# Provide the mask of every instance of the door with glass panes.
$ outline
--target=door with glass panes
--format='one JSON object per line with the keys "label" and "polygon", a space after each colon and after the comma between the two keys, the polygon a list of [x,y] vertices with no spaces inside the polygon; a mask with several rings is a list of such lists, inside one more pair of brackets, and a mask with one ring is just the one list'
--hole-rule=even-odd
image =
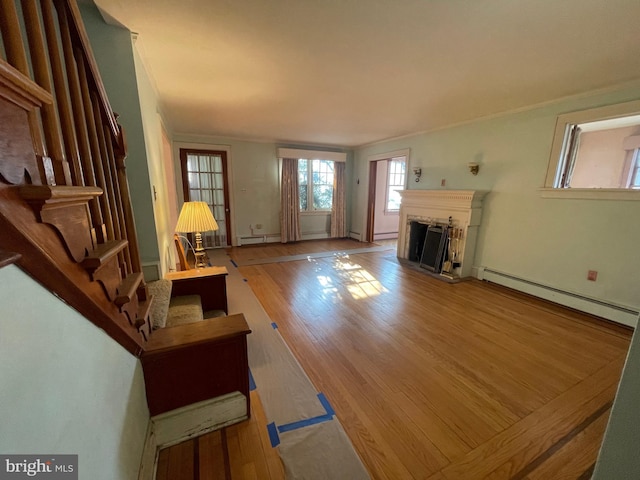
{"label": "door with glass panes", "polygon": [[228,190],[227,159],[225,151],[219,151],[180,149],[180,154],[184,196],[184,201],[203,201],[208,204],[219,227],[218,231],[202,232],[203,244],[205,248],[225,247],[231,245],[230,230],[230,216]]}

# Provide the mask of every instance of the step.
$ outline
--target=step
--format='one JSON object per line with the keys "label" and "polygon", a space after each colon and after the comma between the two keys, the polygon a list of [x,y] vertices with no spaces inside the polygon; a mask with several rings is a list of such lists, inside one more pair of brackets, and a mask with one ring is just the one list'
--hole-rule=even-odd
{"label": "step", "polygon": [[136,297],[138,288],[143,279],[143,274],[140,272],[135,272],[128,275],[121,283],[117,289],[117,295],[114,302],[119,308],[133,300]]}
{"label": "step", "polygon": [[119,253],[126,248],[128,244],[128,240],[115,240],[100,244],[93,250],[82,260],[81,264],[89,273],[93,273],[105,265],[114,257]]}

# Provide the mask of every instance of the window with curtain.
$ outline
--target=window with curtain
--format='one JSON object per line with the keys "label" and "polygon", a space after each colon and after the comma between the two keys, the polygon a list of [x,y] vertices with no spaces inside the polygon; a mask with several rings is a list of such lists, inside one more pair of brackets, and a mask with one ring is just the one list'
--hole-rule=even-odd
{"label": "window with curtain", "polygon": [[[287,148],[278,148],[278,157],[281,161],[281,239],[283,243],[303,239],[306,234],[320,239],[325,232],[328,237],[342,238],[347,236],[346,219],[346,153],[341,152]],[[327,230],[326,216],[330,219],[330,228]],[[306,218],[302,224],[300,219],[303,214]]]}
{"label": "window with curtain", "polygon": [[298,159],[299,206],[301,212],[323,211],[330,211],[332,207],[333,197],[334,173],[334,162],[330,160],[312,159]]}

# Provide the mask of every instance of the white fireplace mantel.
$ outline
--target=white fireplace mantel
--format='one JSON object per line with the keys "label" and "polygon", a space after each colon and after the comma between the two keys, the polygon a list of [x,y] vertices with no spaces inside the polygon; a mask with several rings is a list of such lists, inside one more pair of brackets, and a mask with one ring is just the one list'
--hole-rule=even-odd
{"label": "white fireplace mantel", "polygon": [[402,200],[400,209],[399,230],[397,256],[404,259],[408,258],[410,225],[412,221],[431,223],[448,224],[450,217],[453,226],[462,228],[463,236],[460,243],[459,254],[461,265],[456,273],[463,278],[471,275],[475,253],[475,246],[482,213],[482,202],[488,191],[460,190],[405,190],[400,192]]}

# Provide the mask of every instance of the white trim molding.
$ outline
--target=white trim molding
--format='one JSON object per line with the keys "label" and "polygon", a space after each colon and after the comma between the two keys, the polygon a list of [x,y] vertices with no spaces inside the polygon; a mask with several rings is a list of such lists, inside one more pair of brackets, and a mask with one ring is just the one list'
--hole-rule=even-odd
{"label": "white trim molding", "polygon": [[568,199],[591,200],[606,200],[629,201],[640,201],[640,190],[628,189],[581,188],[541,188],[539,190],[541,198],[556,199]]}
{"label": "white trim molding", "polygon": [[638,321],[638,309],[631,307],[607,302],[530,280],[486,267],[478,267],[476,278],[498,284],[522,292],[571,308],[597,316],[618,323],[635,328]]}
{"label": "white trim molding", "polygon": [[286,158],[309,159],[329,160],[337,162],[346,162],[347,154],[343,152],[324,151],[320,150],[284,148],[278,148],[277,151],[278,158]]}

